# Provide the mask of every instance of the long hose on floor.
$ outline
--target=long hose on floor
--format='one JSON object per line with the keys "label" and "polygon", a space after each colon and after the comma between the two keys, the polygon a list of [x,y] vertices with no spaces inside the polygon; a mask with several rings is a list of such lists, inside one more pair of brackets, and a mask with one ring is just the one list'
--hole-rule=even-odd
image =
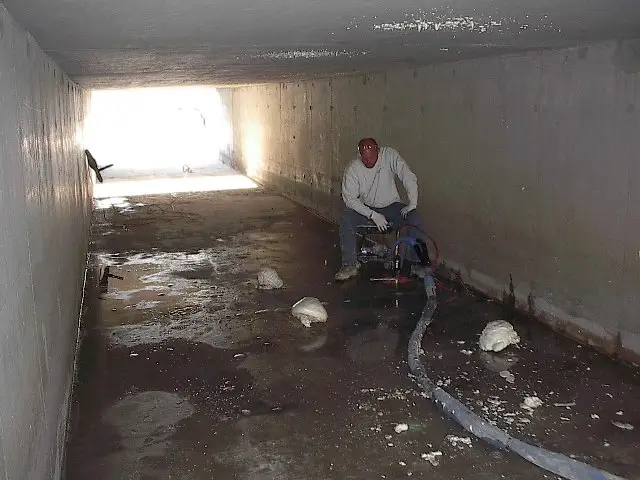
{"label": "long hose on floor", "polygon": [[571,480],[624,480],[623,478],[609,473],[563,455],[523,442],[512,437],[502,430],[490,424],[477,415],[455,398],[439,387],[427,376],[426,371],[419,357],[424,334],[431,323],[437,306],[435,291],[431,285],[435,285],[433,273],[429,271],[425,277],[425,285],[427,292],[427,301],[420,318],[410,338],[408,346],[408,363],[412,373],[427,395],[444,413],[455,421],[471,434],[499,449],[513,452],[537,466],[564,478]]}

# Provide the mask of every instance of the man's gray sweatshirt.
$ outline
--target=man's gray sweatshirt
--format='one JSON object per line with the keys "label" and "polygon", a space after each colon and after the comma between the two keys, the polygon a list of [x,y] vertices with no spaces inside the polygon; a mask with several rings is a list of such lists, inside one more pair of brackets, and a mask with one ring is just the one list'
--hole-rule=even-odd
{"label": "man's gray sweatshirt", "polygon": [[359,157],[353,160],[347,167],[343,176],[342,189],[342,197],[347,207],[369,218],[373,211],[370,207],[380,208],[385,207],[393,203],[402,201],[396,187],[394,176],[397,175],[402,182],[406,190],[410,205],[417,206],[418,197],[417,178],[405,161],[396,150],[390,147],[384,146],[380,148],[377,163],[371,168],[367,168],[362,162]]}

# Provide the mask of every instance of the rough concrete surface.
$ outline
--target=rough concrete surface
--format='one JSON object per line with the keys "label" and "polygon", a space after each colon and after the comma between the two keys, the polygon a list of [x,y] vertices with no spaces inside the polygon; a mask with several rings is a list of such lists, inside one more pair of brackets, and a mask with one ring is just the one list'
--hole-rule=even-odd
{"label": "rough concrete surface", "polygon": [[57,480],[61,475],[76,342],[91,217],[91,178],[79,144],[79,133],[87,105],[87,96],[40,50],[32,37],[17,25],[0,4],[0,372],[0,479]]}
{"label": "rough concrete surface", "polygon": [[634,0],[579,0],[534,0],[522,1],[500,0],[398,0],[391,2],[380,0],[332,0],[318,1],[278,0],[261,1],[199,0],[31,0],[3,0],[7,7],[64,69],[81,83],[93,87],[124,87],[163,84],[183,85],[187,83],[222,84],[256,83],[352,72],[380,71],[401,66],[413,66],[536,49],[557,48],[582,42],[640,36],[640,5]]}
{"label": "rough concrete surface", "polygon": [[[493,450],[472,438],[450,421],[443,418],[409,378],[406,357],[407,342],[425,300],[419,284],[394,287],[368,281],[369,276],[378,274],[375,265],[366,265],[360,279],[340,285],[332,281],[339,260],[336,228],[273,192],[259,189],[128,198],[128,206],[96,210],[92,244],[92,266],[82,330],[81,358],[67,468],[67,480],[164,479],[362,479],[436,476],[449,479],[554,478],[521,459]],[[493,303],[449,285],[440,294],[441,304],[423,349],[430,374],[477,411],[523,437],[631,478],[637,478],[640,419],[638,371],[615,363]],[[502,355],[481,354],[477,347],[478,336],[488,321],[500,318],[511,321],[523,340]],[[323,301],[329,322],[305,327],[289,313],[292,305],[306,295]],[[257,289],[257,272],[263,267],[275,267],[285,284],[283,289],[266,291]],[[544,403],[531,416],[518,406],[526,395],[538,395]],[[506,364],[516,379],[510,385],[498,373]],[[632,432],[615,427],[611,420],[635,425]],[[397,424],[406,424],[409,430],[396,433]]]}
{"label": "rough concrete surface", "polygon": [[635,126],[640,118],[637,42],[608,42],[578,48],[465,61],[408,70],[336,78],[245,87],[230,90],[236,163],[244,172],[335,221],[342,211],[341,182],[344,166],[357,155],[357,140],[372,135],[381,143],[396,148],[416,173],[419,184],[419,206],[429,233],[439,242],[445,261],[462,280],[496,298],[510,297],[518,306],[575,337],[607,351],[640,361],[637,339],[640,281],[638,275],[640,236],[635,205],[640,188],[636,179],[640,142]]}

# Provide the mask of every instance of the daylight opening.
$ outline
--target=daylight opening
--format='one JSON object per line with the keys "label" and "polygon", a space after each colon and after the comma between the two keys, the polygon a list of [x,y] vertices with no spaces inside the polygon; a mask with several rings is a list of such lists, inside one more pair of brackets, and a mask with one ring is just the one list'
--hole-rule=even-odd
{"label": "daylight opening", "polygon": [[233,136],[230,115],[217,89],[212,87],[166,87],[117,90],[97,90],[92,92],[89,112],[84,133],[85,144],[99,167],[110,166],[101,172],[103,183],[95,182],[94,197],[103,198],[118,196],[255,188],[257,184],[228,166],[232,154]]}

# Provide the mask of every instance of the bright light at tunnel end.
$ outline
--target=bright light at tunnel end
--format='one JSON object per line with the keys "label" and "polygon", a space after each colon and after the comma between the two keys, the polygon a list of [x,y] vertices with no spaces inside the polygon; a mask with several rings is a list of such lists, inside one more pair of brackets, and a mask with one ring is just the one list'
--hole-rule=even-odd
{"label": "bright light at tunnel end", "polygon": [[114,180],[94,185],[94,199],[101,199],[119,197],[187,193],[198,193],[250,189],[256,189],[259,185],[247,177],[230,170],[226,174],[214,175],[186,175],[182,177],[147,178],[136,179]]}
{"label": "bright light at tunnel end", "polygon": [[84,148],[89,149],[100,165],[114,164],[112,168],[104,171],[103,176],[121,178],[143,172],[182,173],[185,165],[193,170],[220,165],[222,155],[229,154],[233,144],[233,135],[230,115],[220,93],[216,87],[156,87],[115,90],[95,90],[91,92],[89,110],[83,132]]}
{"label": "bright light at tunnel end", "polygon": [[224,164],[224,158],[232,157],[233,137],[230,114],[219,90],[209,86],[162,87],[115,90],[97,90],[92,92],[87,120],[82,135],[84,145],[96,159],[99,167],[114,165],[102,172],[104,183],[95,183],[93,190],[95,199],[180,193],[208,192],[257,188],[257,184]]}

